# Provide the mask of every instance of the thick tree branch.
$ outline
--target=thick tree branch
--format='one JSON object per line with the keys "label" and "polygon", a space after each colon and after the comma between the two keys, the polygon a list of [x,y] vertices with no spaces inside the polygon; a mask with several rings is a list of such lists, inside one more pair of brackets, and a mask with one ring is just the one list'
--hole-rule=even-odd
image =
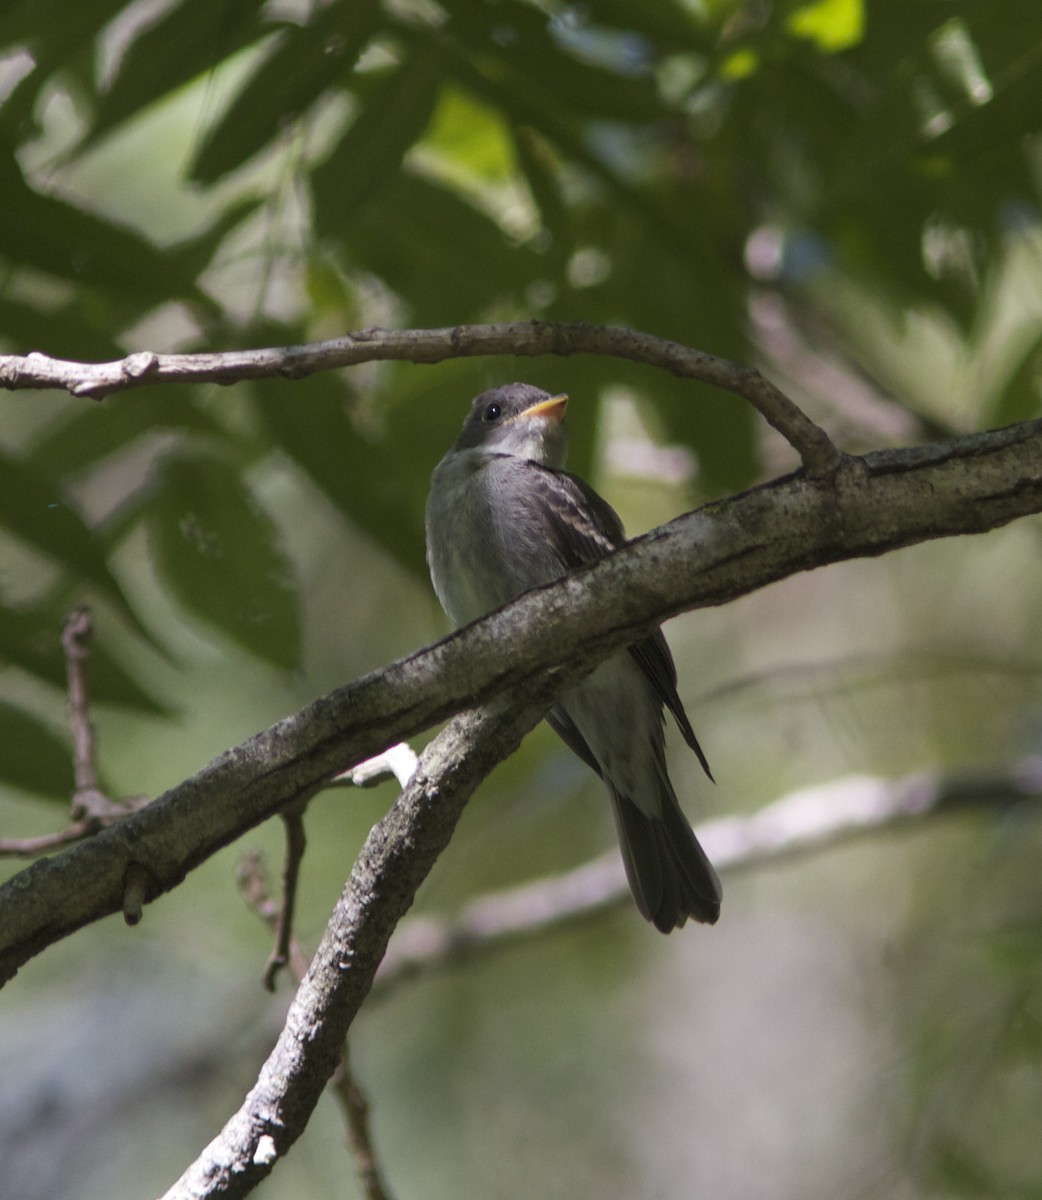
{"label": "thick tree branch", "polygon": [[621,358],[663,369],[674,375],[714,385],[744,397],[797,451],[809,471],[828,471],[837,465],[841,456],[826,434],[757,371],[674,342],[629,329],[576,323],[527,322],[448,327],[439,329],[399,331],[371,328],[320,343],[220,353],[176,354],[137,353],[109,363],[87,364],[56,359],[36,352],[26,356],[0,355],[0,387],[11,389],[64,389],[75,395],[99,399],[115,392],[163,382],[232,384],[246,380],[279,377],[298,379],[317,372],[375,361],[398,360],[429,364],[459,357],[572,355],[585,354]]}
{"label": "thick tree branch", "polygon": [[[370,1130],[368,1101],[351,1067],[349,1041],[345,1039],[341,1052],[341,1060],[330,1082],[330,1088],[338,1100],[345,1119],[347,1139],[353,1153],[365,1195],[371,1200],[391,1200],[391,1194],[378,1162]],[[285,906],[271,901],[260,856],[251,851],[244,859],[237,872],[241,890],[248,904],[261,918],[273,933],[280,934]],[[305,955],[296,939],[290,936],[286,948],[286,963],[299,987],[310,967],[310,959]],[[270,958],[263,980],[269,988],[272,962]]]}
{"label": "thick tree branch", "polygon": [[540,717],[546,694],[533,705],[526,699],[519,707],[499,700],[459,716],[428,745],[411,780],[387,814],[370,832],[289,1012],[279,1040],[240,1110],[165,1196],[167,1200],[245,1196],[264,1178],[299,1136],[338,1063],[348,1028],[369,990],[392,930],[413,901],[415,892],[448,841],[470,794],[496,762],[507,756]]}
{"label": "thick tree branch", "polygon": [[178,884],[189,870],[254,825],[321,787],[332,775],[466,707],[521,690],[558,691],[620,645],[628,644],[664,618],[689,609],[723,603],[799,571],[859,556],[873,555],[932,538],[984,531],[1042,509],[1042,421],[1033,421],[1002,430],[843,461],[838,471],[826,476],[791,475],[676,519],[592,567],[528,595],[445,640],[340,689],[230,751],[125,821],[52,858],[32,864],[0,889],[0,979],[7,980],[30,956],[89,922],[121,909],[127,872],[149,880],[148,900]]}

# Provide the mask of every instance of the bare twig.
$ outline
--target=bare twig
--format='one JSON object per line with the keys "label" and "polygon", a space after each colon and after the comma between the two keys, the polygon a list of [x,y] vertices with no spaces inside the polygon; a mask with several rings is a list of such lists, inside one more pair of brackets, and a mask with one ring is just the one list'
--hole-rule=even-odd
{"label": "bare twig", "polygon": [[[893,781],[874,777],[852,777],[786,795],[750,816],[730,817],[704,823],[695,832],[717,869],[732,873],[821,851],[841,842],[940,814],[970,808],[991,808],[1042,799],[1042,756],[1022,759],[1010,770],[955,776],[924,772]],[[411,917],[401,924],[377,973],[372,993],[383,995],[407,979],[441,969],[561,925],[593,917],[610,907],[629,903],[629,891],[619,854],[613,850],[572,870],[515,887],[478,896],[453,917]]]}
{"label": "bare twig", "polygon": [[349,1051],[349,1042],[345,1039],[341,1063],[329,1086],[337,1097],[346,1120],[349,1144],[355,1159],[360,1181],[367,1200],[392,1200],[392,1194],[387,1185],[375,1153],[369,1122],[369,1103],[352,1069]]}
{"label": "bare twig", "polygon": [[300,867],[306,848],[306,835],[303,818],[305,803],[295,804],[280,814],[285,831],[285,846],[282,876],[281,902],[275,923],[275,944],[267,963],[262,978],[266,988],[273,993],[278,972],[289,963],[290,956]]}
{"label": "bare twig", "polygon": [[[268,881],[260,855],[255,852],[247,852],[240,861],[237,870],[237,880],[241,894],[249,907],[262,919],[272,933],[276,932],[279,926],[282,907],[271,898]],[[285,949],[285,960],[297,981],[303,978],[309,964],[308,957],[291,931]],[[270,989],[266,967],[261,981]]]}
{"label": "bare twig", "polygon": [[[274,992],[277,975],[290,961],[292,947],[296,945],[292,935],[300,868],[306,848],[306,832],[303,820],[306,800],[281,813],[285,835],[285,850],[282,874],[282,898],[279,906],[270,905],[270,922],[275,935],[275,944],[262,976],[264,987]],[[415,769],[418,759],[414,751],[405,743],[400,743],[340,774],[330,781],[332,787],[345,785],[369,787],[394,776],[404,788]]]}
{"label": "bare twig", "polygon": [[301,378],[314,373],[374,361],[401,360],[428,364],[454,358],[496,355],[536,356],[585,354],[620,358],[657,367],[678,376],[720,387],[745,398],[796,450],[807,470],[824,474],[839,467],[843,457],[827,436],[796,404],[754,370],[675,342],[629,329],[577,323],[530,322],[456,326],[437,329],[398,331],[370,328],[319,343],[244,351],[174,355],[143,352],[109,363],[83,364],[32,353],[26,356],[0,356],[0,388],[62,388],[75,395],[98,399],[130,388],[166,382],[206,382],[230,384],[246,380],[278,377]]}
{"label": "bare twig", "polygon": [[104,799],[99,792],[96,773],[94,732],[89,715],[88,689],[85,672],[85,663],[88,656],[92,625],[90,610],[84,606],[71,612],[66,620],[62,638],[67,668],[68,692],[68,717],[74,745],[74,768],[75,790],[73,800],[73,817],[88,815],[93,809],[93,800]]}
{"label": "bare twig", "polygon": [[20,838],[0,838],[0,857],[21,858],[35,858],[74,844],[95,833],[99,827],[99,820],[94,817],[85,817],[73,822],[60,830],[34,837]]}
{"label": "bare twig", "polygon": [[[138,796],[114,801],[101,790],[98,784],[96,765],[96,738],[90,716],[86,666],[92,629],[91,612],[85,606],[69,612],[63,629],[62,642],[65,655],[68,686],[67,714],[73,741],[74,789],[70,809],[70,822],[64,829],[33,837],[18,839],[0,839],[0,857],[33,858],[75,843],[120,820],[147,804],[148,797]],[[128,923],[135,923],[141,914],[136,893],[127,896],[123,911]]]}

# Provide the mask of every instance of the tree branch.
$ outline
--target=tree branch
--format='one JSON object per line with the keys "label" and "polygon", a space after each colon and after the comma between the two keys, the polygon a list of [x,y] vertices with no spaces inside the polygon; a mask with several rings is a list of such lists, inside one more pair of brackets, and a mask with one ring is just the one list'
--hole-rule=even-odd
{"label": "tree branch", "polygon": [[112,393],[163,382],[232,384],[246,380],[279,377],[298,379],[317,372],[375,361],[400,360],[429,364],[460,357],[573,355],[584,354],[621,358],[659,368],[677,376],[710,384],[744,397],[795,448],[808,471],[823,472],[836,468],[842,457],[825,432],[757,371],[674,342],[629,329],[576,323],[527,322],[460,326],[426,330],[365,329],[320,343],[220,353],[164,354],[143,351],[109,363],[87,364],[57,359],[35,352],[25,356],[0,355],[0,387],[11,390],[60,388],[78,396],[100,399]]}
{"label": "tree branch", "polygon": [[645,535],[598,564],[529,594],[443,641],[339,689],[229,751],[138,813],[59,855],[34,863],[0,888],[0,982],[9,979],[26,959],[85,924],[121,909],[128,871],[148,880],[147,901],[178,884],[194,866],[292,801],[311,795],[339,771],[465,708],[503,694],[531,689],[549,697],[665,618],[694,608],[720,604],[803,570],[935,538],[983,531],[1042,509],[1042,420],[1002,430],[851,459],[830,476],[791,475],[691,513]]}
{"label": "tree branch", "polygon": [[[105,826],[120,822],[131,812],[142,808],[148,801],[146,796],[127,797],[115,802],[101,790],[97,778],[95,733],[91,720],[86,666],[92,632],[92,620],[89,608],[79,607],[68,614],[62,633],[68,688],[67,715],[73,742],[74,791],[71,803],[70,824],[63,829],[35,837],[19,839],[0,839],[0,857],[33,857],[54,851],[92,835]],[[133,878],[127,880],[124,913],[127,922],[133,924],[140,917],[140,904]]]}
{"label": "tree branch", "polygon": [[[340,1104],[345,1120],[347,1139],[355,1159],[359,1177],[368,1200],[391,1200],[391,1194],[378,1162],[369,1125],[369,1106],[365,1094],[352,1069],[349,1040],[345,1039],[341,1052],[341,1059],[328,1086]],[[241,862],[237,872],[241,890],[250,908],[257,913],[273,933],[281,934],[284,906],[271,901],[260,856],[252,851]],[[303,981],[310,963],[296,939],[290,935],[285,949],[285,960],[298,985]],[[271,958],[263,978],[264,986],[270,986]]]}
{"label": "tree branch", "polygon": [[542,715],[545,693],[532,704],[528,698],[510,704],[498,701],[458,716],[425,749],[412,779],[387,814],[370,832],[287,1016],[282,1034],[240,1109],[167,1194],[164,1200],[203,1200],[204,1196],[243,1197],[264,1178],[299,1136],[338,1063],[348,1028],[367,994],[394,927],[412,902],[416,891],[448,841],[470,794],[494,765],[509,754]]}
{"label": "tree branch", "polygon": [[[1024,758],[1010,770],[971,775],[946,776],[928,771],[893,780],[864,776],[846,778],[788,794],[750,815],[727,817],[700,824],[694,832],[718,870],[730,873],[803,856],[899,825],[910,824],[941,813],[1002,806],[1042,799],[1042,756]],[[402,921],[377,972],[372,996],[383,995],[406,980],[441,969],[559,926],[591,917],[607,908],[629,903],[629,890],[620,856],[614,850],[568,871],[476,897],[452,917],[420,916]]]}

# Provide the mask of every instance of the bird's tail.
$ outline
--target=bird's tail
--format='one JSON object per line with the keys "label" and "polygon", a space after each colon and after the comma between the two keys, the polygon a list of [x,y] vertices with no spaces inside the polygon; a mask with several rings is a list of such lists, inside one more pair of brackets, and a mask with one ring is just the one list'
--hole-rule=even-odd
{"label": "bird's tail", "polygon": [[635,802],[619,794],[609,785],[615,821],[627,878],[638,908],[644,917],[665,933],[684,925],[688,917],[704,923],[714,924],[719,917],[722,893],[717,874],[690,827],[667,779],[662,779],[661,816],[649,817]]}

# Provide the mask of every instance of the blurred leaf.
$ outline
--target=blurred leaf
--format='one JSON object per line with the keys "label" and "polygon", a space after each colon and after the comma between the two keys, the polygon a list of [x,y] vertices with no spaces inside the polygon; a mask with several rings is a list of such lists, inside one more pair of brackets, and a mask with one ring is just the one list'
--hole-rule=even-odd
{"label": "blurred leaf", "polygon": [[127,449],[143,437],[154,437],[171,430],[217,434],[223,432],[220,426],[196,404],[197,391],[178,385],[165,385],[153,390],[140,390],[109,396],[99,403],[85,403],[80,407],[67,410],[63,418],[46,427],[30,447],[32,461],[54,477],[79,474],[109,457]]}
{"label": "blurred leaf", "polygon": [[438,185],[405,169],[380,195],[380,202],[365,206],[343,232],[355,265],[391,281],[410,306],[410,320],[421,325],[440,325],[480,319],[483,310],[523,291],[541,266],[538,258],[529,247],[512,245],[499,225],[448,187]]}
{"label": "blurred leaf", "polygon": [[279,544],[278,529],[242,482],[233,463],[213,454],[179,449],[166,455],[157,466],[146,514],[156,566],[164,585],[188,610],[264,660],[286,669],[299,665],[300,634],[292,565]]}
{"label": "blurred leaf", "polygon": [[418,40],[409,48],[404,60],[367,94],[365,104],[327,160],[311,173],[317,230],[326,235],[342,235],[358,207],[397,176],[403,157],[427,126],[432,114],[445,67],[444,57],[436,44]]}
{"label": "blurred leaf", "polygon": [[787,20],[788,28],[796,35],[811,40],[824,52],[828,53],[846,49],[858,43],[863,36],[865,20],[864,0],[813,0],[799,6],[790,13]]}
{"label": "blurred leaf", "polygon": [[72,765],[72,749],[68,739],[34,716],[5,702],[0,703],[0,782],[33,793],[67,800],[71,799],[75,784]]}
{"label": "blurred leaf", "polygon": [[352,0],[351,4],[337,3],[316,10],[308,24],[301,26],[287,25],[281,30],[268,53],[215,125],[208,130],[189,165],[187,177],[210,184],[236,168],[276,139],[320,97],[334,80],[347,79],[362,49],[376,31],[380,7],[377,0]]}
{"label": "blurred leaf", "polygon": [[936,1183],[946,1195],[962,1197],[992,1197],[1009,1194],[1005,1188],[997,1186],[998,1181],[988,1169],[987,1164],[978,1157],[967,1142],[953,1137],[939,1138],[932,1148],[932,1174]]}
{"label": "blurred leaf", "polygon": [[[213,257],[229,233],[266,202],[266,196],[258,194],[241,198],[229,204],[212,224],[193,237],[178,242],[169,252],[179,258],[187,269],[197,275],[202,274],[210,264]],[[204,298],[206,306],[216,314],[220,311],[207,294]]]}
{"label": "blurred leaf", "polygon": [[347,410],[349,394],[335,377],[322,373],[300,383],[267,385],[258,391],[257,408],[271,433],[281,447],[351,523],[371,537],[377,545],[395,557],[412,574],[424,571],[423,507],[426,481],[433,462],[419,485],[408,457],[390,441],[362,439]]}
{"label": "blurred leaf", "polygon": [[[574,39],[569,52],[552,35],[543,10],[520,0],[501,0],[496,4],[470,4],[455,6],[445,32],[457,36],[484,74],[502,77],[508,74],[534,99],[563,114],[591,116],[600,121],[652,122],[663,117],[666,111],[658,92],[648,63],[639,62],[639,53],[630,54],[631,60],[612,69],[580,58],[574,51],[585,44],[582,38]],[[639,52],[639,39],[630,38],[630,51]]]}
{"label": "blurred leaf", "polygon": [[510,181],[515,166],[512,142],[501,114],[465,91],[448,82],[440,91],[436,108],[422,140],[423,151],[430,151],[439,164],[448,165],[453,174],[465,181],[463,186],[502,185]]}
{"label": "blurred leaf", "polygon": [[749,403],[740,397],[688,381],[672,379],[649,380],[645,378],[647,387],[671,437],[693,449],[698,457],[700,489],[708,496],[726,495],[749,486],[759,478],[761,468],[756,436],[757,417]]}
{"label": "blurred leaf", "polygon": [[105,27],[125,6],[127,0],[93,0],[88,4],[72,0],[5,0],[0,7],[0,49],[22,46],[32,54],[35,68],[21,81],[12,97],[8,97],[0,107],[0,144],[30,137],[36,130],[33,108],[40,91],[50,82],[53,71],[68,66],[70,58],[90,51],[96,38]]}
{"label": "blurred leaf", "polygon": [[204,0],[178,0],[159,21],[144,28],[126,48],[113,83],[98,99],[97,108],[84,148],[91,146],[120,123],[137,116],[142,110],[216,66],[279,26],[264,20],[263,8],[249,0],[221,0],[217,4]]}
{"label": "blurred leaf", "polygon": [[119,585],[111,573],[102,548],[62,487],[36,471],[29,462],[0,452],[0,525],[71,573],[96,585],[126,613],[132,613]]}
{"label": "blurred leaf", "polygon": [[0,225],[0,253],[11,263],[25,264],[86,287],[112,288],[124,302],[135,301],[139,310],[176,298],[203,299],[194,274],[179,257],[166,254],[133,231],[65,201],[39,193],[27,185],[13,157],[0,153],[0,193],[4,199],[4,218]]}
{"label": "blurred leaf", "polygon": [[1042,406],[1042,333],[1027,344],[1017,366],[997,397],[990,411],[983,415],[983,419],[993,426],[1002,426],[1037,417]]}
{"label": "blurred leaf", "polygon": [[0,336],[8,352],[25,355],[34,350],[55,357],[81,361],[102,361],[121,357],[123,351],[113,339],[111,329],[106,329],[78,302],[72,301],[50,310],[10,299],[0,299]]}
{"label": "blurred leaf", "polygon": [[703,10],[677,0],[643,0],[638,9],[630,0],[593,0],[578,17],[585,16],[595,23],[634,31],[635,36],[656,41],[659,50],[674,54],[698,49],[707,50],[712,47],[712,26]]}
{"label": "blurred leaf", "polygon": [[[15,610],[0,604],[0,661],[13,665],[65,692],[67,685],[66,663],[61,644],[62,616],[46,608],[37,607],[30,611]],[[144,689],[109,652],[102,641],[95,638],[91,645],[87,668],[88,685],[92,702],[115,705],[155,714],[169,713],[169,708]]]}
{"label": "blurred leaf", "polygon": [[528,187],[537,208],[544,229],[551,239],[548,257],[561,269],[573,246],[573,235],[568,207],[560,185],[560,164],[549,144],[527,126],[517,126],[512,130],[518,167]]}

